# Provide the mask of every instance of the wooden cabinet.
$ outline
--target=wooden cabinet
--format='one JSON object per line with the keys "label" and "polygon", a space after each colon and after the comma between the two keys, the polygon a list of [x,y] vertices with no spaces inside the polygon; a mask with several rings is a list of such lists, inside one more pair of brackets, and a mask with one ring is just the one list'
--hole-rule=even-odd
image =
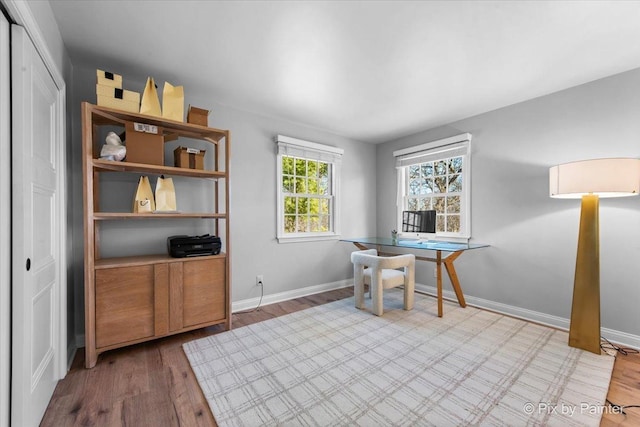
{"label": "wooden cabinet", "polygon": [[[95,366],[99,354],[112,349],[215,324],[224,324],[227,329],[231,328],[230,292],[229,207],[229,167],[230,133],[227,131],[119,111],[83,103],[82,108],[83,132],[83,150],[85,249],[85,364],[87,368]],[[101,230],[104,223],[127,223],[131,220],[150,222],[152,228],[155,220],[186,219],[192,221],[209,221],[211,234],[224,236],[221,254],[189,258],[172,258],[167,255],[142,253],[124,257],[101,257]],[[177,176],[189,179],[210,181],[212,196],[211,210],[203,212],[150,213],[113,212],[101,209],[99,193],[102,176],[111,173]],[[101,128],[125,127],[129,122],[139,122],[164,128],[165,140],[187,138],[205,141],[211,145],[213,168],[205,170],[178,168],[172,166],[99,160]]]}
{"label": "wooden cabinet", "polygon": [[170,330],[174,331],[192,327],[225,318],[225,308],[224,304],[225,296],[225,259],[216,259],[181,263],[174,263],[170,265],[170,325]]}
{"label": "wooden cabinet", "polygon": [[96,302],[96,345],[99,349],[125,342],[138,340],[154,336],[155,314],[155,267],[160,266],[146,265],[145,266],[125,267],[97,270],[95,274]]}

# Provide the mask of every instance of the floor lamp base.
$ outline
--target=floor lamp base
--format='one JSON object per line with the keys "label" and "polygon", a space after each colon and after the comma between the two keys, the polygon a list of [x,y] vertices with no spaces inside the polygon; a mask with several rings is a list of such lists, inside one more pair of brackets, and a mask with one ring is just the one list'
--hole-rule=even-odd
{"label": "floor lamp base", "polygon": [[599,284],[600,280],[599,257],[599,222],[598,218],[599,198],[595,195],[585,195],[582,199],[578,245],[569,336],[569,346],[600,354],[600,295]]}

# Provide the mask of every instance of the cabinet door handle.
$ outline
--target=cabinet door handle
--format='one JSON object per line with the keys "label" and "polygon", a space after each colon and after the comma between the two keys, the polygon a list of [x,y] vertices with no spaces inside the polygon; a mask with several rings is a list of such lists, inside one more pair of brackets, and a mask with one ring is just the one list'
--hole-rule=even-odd
{"label": "cabinet door handle", "polygon": [[30,271],[31,266],[31,262],[30,258],[27,258],[26,263],[26,270],[29,271]]}

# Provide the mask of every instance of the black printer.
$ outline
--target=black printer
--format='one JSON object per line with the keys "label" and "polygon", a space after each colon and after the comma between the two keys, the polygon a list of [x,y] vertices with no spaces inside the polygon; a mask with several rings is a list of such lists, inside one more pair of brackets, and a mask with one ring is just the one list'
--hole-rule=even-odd
{"label": "black printer", "polygon": [[207,234],[200,236],[195,236],[179,235],[168,237],[167,244],[169,255],[176,258],[202,256],[215,255],[219,254],[221,249],[221,238]]}

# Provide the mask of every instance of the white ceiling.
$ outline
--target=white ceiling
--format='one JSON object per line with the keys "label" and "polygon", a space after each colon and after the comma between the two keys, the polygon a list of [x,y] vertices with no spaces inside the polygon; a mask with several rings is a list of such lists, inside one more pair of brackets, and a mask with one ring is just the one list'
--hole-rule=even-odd
{"label": "white ceiling", "polygon": [[621,72],[640,67],[640,1],[494,1],[326,1],[106,1],[50,0],[62,37],[74,63],[108,64],[110,70],[139,79],[150,76],[184,86],[188,103],[189,91],[196,88],[218,103],[294,121],[367,142],[379,143]]}

